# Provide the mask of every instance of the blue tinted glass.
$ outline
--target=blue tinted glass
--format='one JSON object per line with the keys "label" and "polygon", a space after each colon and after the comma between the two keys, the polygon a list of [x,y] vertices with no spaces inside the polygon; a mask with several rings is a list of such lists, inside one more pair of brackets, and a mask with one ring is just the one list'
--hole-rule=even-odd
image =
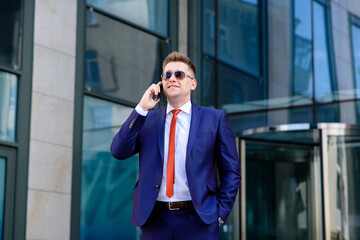
{"label": "blue tinted glass", "polygon": [[229,116],[229,122],[234,133],[234,134],[239,135],[243,131],[249,129],[257,128],[259,127],[274,126],[283,124],[304,123],[312,122],[313,116],[311,107],[305,107],[301,108],[287,109],[282,110],[265,112],[256,113],[240,115],[236,116]]}
{"label": "blue tinted glass", "polygon": [[119,17],[140,26],[160,34],[164,36],[168,36],[168,24],[169,0],[158,0],[154,1],[142,0],[130,1],[108,0],[87,0],[87,4],[95,7]]}
{"label": "blue tinted glass", "polygon": [[13,68],[18,70],[20,63],[19,55],[20,57],[19,51],[21,48],[21,2],[23,1],[17,0],[5,0],[0,2],[0,27],[1,31],[0,46],[0,64]]}
{"label": "blue tinted glass", "polygon": [[216,31],[215,26],[216,28],[215,15],[215,9],[214,0],[206,0],[208,1],[203,1],[203,16],[202,22],[203,20],[203,54],[206,55],[214,57],[215,55],[215,37]]}
{"label": "blue tinted glass", "polygon": [[352,31],[352,38],[353,60],[354,68],[355,82],[355,86],[357,90],[356,93],[356,97],[359,98],[360,98],[360,27],[355,25],[352,25],[351,29]]}
{"label": "blue tinted glass", "polygon": [[259,76],[259,42],[258,9],[257,1],[229,0],[218,0],[218,38],[217,43],[218,59],[225,64],[227,64],[239,70],[242,70],[255,76]]}
{"label": "blue tinted glass", "polygon": [[3,233],[4,215],[5,193],[5,184],[6,166],[6,159],[1,157],[0,158],[0,240],[2,240]]}
{"label": "blue tinted glass", "polygon": [[317,121],[320,122],[338,122],[350,124],[360,124],[360,102],[358,101],[353,101],[355,102],[350,101],[350,102],[337,103],[333,104],[319,105],[317,107]]}
{"label": "blue tinted glass", "polygon": [[316,100],[320,102],[329,101],[333,101],[332,93],[335,89],[333,88],[335,87],[332,80],[330,70],[330,64],[328,40],[329,36],[326,31],[327,25],[326,16],[325,12],[326,10],[324,6],[314,1],[313,4],[313,12],[314,20],[313,24],[314,30],[314,66],[315,82]]}
{"label": "blue tinted glass", "polygon": [[170,51],[170,43],[109,18],[91,11],[87,11],[86,48],[85,79],[85,88],[89,91],[98,93],[121,99],[136,104],[141,98],[144,91],[154,82],[160,81],[162,61]]}
{"label": "blue tinted glass", "polygon": [[203,73],[202,80],[201,84],[198,85],[198,89],[195,91],[200,91],[201,97],[201,104],[205,106],[209,106],[214,107],[215,105],[215,73],[214,71],[215,67],[215,63],[214,59],[208,56],[205,56],[203,60]]}
{"label": "blue tinted glass", "polygon": [[17,76],[15,75],[3,72],[0,72],[0,140],[8,141],[13,142],[15,141],[16,114],[17,102]]}
{"label": "blue tinted glass", "polygon": [[113,158],[109,151],[112,138],[133,109],[90,97],[85,96],[84,102],[83,121],[82,177],[81,202],[81,239],[140,239],[140,232],[136,227],[132,225],[130,220],[132,211],[133,187],[136,182],[138,174],[138,157],[134,156],[126,161],[120,161]]}
{"label": "blue tinted glass", "polygon": [[226,64],[218,63],[218,102],[220,108],[227,112],[236,112],[252,110],[257,109],[263,109],[267,107],[267,101],[263,101],[265,93],[264,90],[265,88],[264,81],[259,81],[256,79],[249,77],[242,72]]}
{"label": "blue tinted glass", "polygon": [[312,30],[311,20],[312,22],[311,13],[311,0],[294,0],[294,15],[293,22],[294,26],[293,53],[293,95],[296,96],[305,96],[312,99],[313,92],[312,61],[312,35],[311,28]]}

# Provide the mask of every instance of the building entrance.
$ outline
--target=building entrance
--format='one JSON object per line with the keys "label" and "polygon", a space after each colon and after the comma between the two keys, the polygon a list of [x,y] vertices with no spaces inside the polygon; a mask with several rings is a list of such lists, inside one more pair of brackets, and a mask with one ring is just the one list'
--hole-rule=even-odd
{"label": "building entrance", "polygon": [[296,124],[254,129],[245,131],[239,139],[242,173],[242,179],[239,202],[239,222],[241,239],[360,239],[360,127],[334,123],[313,125],[307,124]]}

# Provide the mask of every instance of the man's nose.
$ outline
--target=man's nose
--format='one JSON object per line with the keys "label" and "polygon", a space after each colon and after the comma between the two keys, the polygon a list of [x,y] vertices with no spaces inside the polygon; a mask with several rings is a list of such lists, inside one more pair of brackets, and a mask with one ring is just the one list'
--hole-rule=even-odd
{"label": "man's nose", "polygon": [[172,74],[169,80],[170,81],[174,81],[172,82],[177,81],[176,76],[175,78],[175,74]]}

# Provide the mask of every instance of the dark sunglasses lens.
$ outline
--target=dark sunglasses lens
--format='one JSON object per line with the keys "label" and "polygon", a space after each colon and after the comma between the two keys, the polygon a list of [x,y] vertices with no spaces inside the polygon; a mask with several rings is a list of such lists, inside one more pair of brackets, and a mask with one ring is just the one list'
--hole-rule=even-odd
{"label": "dark sunglasses lens", "polygon": [[174,73],[175,77],[180,80],[184,79],[185,75],[185,73],[181,71],[178,71]]}
{"label": "dark sunglasses lens", "polygon": [[169,79],[171,77],[172,73],[170,72],[166,72],[164,75],[165,80],[166,79]]}

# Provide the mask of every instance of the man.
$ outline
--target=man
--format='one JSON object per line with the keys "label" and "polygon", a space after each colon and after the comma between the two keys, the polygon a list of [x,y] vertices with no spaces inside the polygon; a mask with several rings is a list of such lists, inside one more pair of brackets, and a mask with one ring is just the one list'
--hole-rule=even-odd
{"label": "man", "polygon": [[[157,84],[152,84],[145,92],[139,103],[114,138],[111,147],[111,154],[118,159],[126,159],[139,152],[139,178],[135,186],[132,221],[134,225],[141,226],[143,239],[219,239],[219,227],[227,218],[234,204],[240,181],[240,168],[234,139],[226,115],[223,111],[210,108],[200,107],[191,102],[191,92],[196,89],[197,83],[195,77],[196,71],[195,67],[189,58],[177,52],[173,52],[163,61],[163,68],[162,81]],[[149,111],[161,100],[153,98],[161,93],[161,84],[167,100],[167,106],[157,110]],[[220,186],[217,186],[216,170],[218,170]]]}

